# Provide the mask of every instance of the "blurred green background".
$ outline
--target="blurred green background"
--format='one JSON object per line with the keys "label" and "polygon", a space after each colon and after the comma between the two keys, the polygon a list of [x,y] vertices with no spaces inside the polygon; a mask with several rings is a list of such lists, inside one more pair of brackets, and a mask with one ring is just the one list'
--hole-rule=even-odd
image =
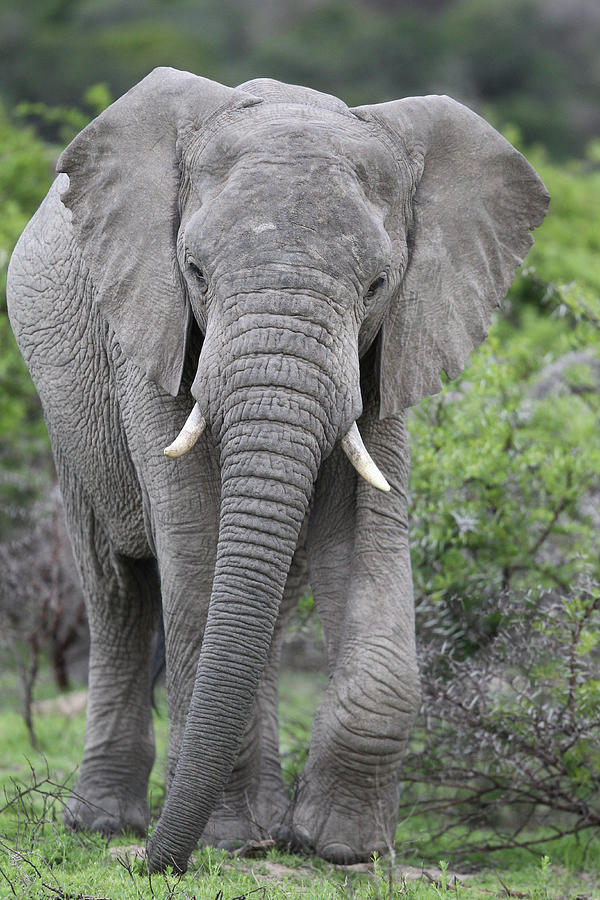
{"label": "blurred green background", "polygon": [[447,93],[493,118],[497,125],[517,125],[528,145],[541,142],[555,159],[584,155],[589,140],[600,133],[600,4],[595,0],[327,0],[100,0],[3,0],[0,9],[0,90],[7,107],[25,101],[71,106],[80,104],[88,86],[104,82],[115,99],[157,65],[169,65],[234,85],[254,76],[269,76],[336,94],[350,104],[382,101],[415,94]]}

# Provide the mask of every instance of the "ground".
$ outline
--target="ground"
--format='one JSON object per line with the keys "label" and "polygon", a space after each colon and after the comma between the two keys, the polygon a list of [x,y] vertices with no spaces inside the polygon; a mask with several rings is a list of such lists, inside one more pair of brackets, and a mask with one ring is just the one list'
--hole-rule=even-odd
{"label": "ground", "polygon": [[[600,862],[592,857],[584,873],[568,862],[582,858],[576,846],[564,841],[551,860],[544,855],[508,854],[452,867],[443,860],[443,846],[434,848],[439,859],[419,859],[412,848],[418,823],[411,821],[400,824],[394,856],[355,866],[334,866],[317,859],[283,854],[267,844],[248,848],[234,856],[208,848],[194,854],[188,874],[179,880],[171,874],[148,877],[139,840],[122,836],[109,842],[98,836],[89,837],[68,832],[60,823],[62,784],[72,784],[83,744],[85,693],[81,689],[59,696],[48,680],[40,679],[33,719],[39,750],[32,749],[18,706],[15,678],[5,674],[0,684],[0,782],[6,797],[0,800],[0,899],[36,900],[51,897],[67,900],[211,900],[330,898],[433,900],[442,897],[482,898],[511,896],[541,900],[592,900],[600,897]],[[324,682],[323,678],[296,672],[283,674],[281,695],[282,717],[282,754],[288,778],[301,769],[308,725]],[[151,800],[154,810],[160,809],[166,741],[165,699],[159,690],[156,717],[158,756],[151,782]]]}

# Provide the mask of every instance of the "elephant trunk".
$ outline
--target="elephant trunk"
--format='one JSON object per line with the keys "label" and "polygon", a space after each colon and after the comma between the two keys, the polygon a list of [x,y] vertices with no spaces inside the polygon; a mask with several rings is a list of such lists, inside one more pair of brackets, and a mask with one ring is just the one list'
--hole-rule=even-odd
{"label": "elephant trunk", "polygon": [[179,759],[164,810],[148,844],[148,864],[153,871],[169,865],[183,872],[230,775],[249,719],[259,680],[264,670],[282,595],[324,449],[332,446],[337,427],[332,424],[332,404],[305,386],[319,384],[312,364],[265,351],[251,354],[251,367],[233,360],[218,402],[207,415],[220,448],[222,480],[220,524],[215,573],[207,623]]}

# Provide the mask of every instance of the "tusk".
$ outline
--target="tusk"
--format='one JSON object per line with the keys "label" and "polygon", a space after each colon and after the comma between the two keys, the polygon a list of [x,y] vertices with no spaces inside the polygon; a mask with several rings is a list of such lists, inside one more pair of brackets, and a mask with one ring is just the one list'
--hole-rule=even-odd
{"label": "tusk", "polygon": [[198,403],[195,403],[192,411],[174,442],[164,449],[164,455],[170,458],[179,458],[188,452],[196,443],[206,428],[207,423],[205,418],[201,413]]}
{"label": "tusk", "polygon": [[358,473],[370,484],[379,490],[386,492],[391,490],[390,486],[387,481],[370,456],[364,445],[356,423],[355,421],[341,441],[341,447]]}

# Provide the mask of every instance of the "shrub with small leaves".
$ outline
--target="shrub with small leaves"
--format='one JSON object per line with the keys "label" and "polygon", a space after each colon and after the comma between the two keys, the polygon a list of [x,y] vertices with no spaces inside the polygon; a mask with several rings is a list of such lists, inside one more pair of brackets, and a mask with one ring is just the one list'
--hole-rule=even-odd
{"label": "shrub with small leaves", "polygon": [[[404,766],[404,813],[425,812],[434,836],[449,832],[455,854],[516,846],[533,847],[549,839],[576,832],[592,832],[600,828],[600,582],[581,575],[579,588],[568,595],[550,591],[541,598],[512,592],[486,604],[485,612],[498,618],[496,634],[483,651],[461,659],[438,618],[434,627],[421,629],[424,716],[416,732]],[[495,837],[482,837],[478,825],[493,829]]]}
{"label": "shrub with small leaves", "polygon": [[[575,300],[565,292],[553,291],[545,315],[528,306],[520,312],[518,327],[505,319],[497,319],[487,343],[473,359],[463,378],[412,411],[409,424],[412,440],[411,513],[411,546],[417,606],[426,599],[451,609],[458,599],[467,613],[480,619],[482,602],[509,590],[536,591],[552,588],[567,591],[580,573],[591,568],[600,577],[597,548],[600,470],[600,334],[594,322],[575,315]],[[493,633],[493,617],[486,619]]]}

